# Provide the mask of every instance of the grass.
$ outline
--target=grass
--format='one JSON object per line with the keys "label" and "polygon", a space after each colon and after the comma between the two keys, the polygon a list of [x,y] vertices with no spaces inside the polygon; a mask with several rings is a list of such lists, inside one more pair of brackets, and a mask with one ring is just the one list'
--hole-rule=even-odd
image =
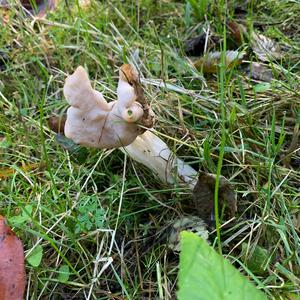
{"label": "grass", "polygon": [[[169,224],[182,215],[196,214],[189,193],[177,187],[165,186],[144,167],[132,161],[118,150],[112,151],[89,149],[84,163],[76,163],[73,156],[62,148],[47,125],[47,117],[65,112],[67,105],[62,92],[65,77],[79,65],[86,66],[96,88],[102,91],[107,100],[114,100],[117,81],[117,67],[136,58],[144,76],[150,83],[145,86],[147,96],[156,115],[155,128],[174,151],[196,169],[226,176],[233,184],[238,196],[238,211],[235,219],[225,226],[226,219],[220,216],[218,230],[220,251],[273,299],[298,299],[300,265],[299,220],[300,178],[299,165],[300,81],[299,22],[300,4],[295,1],[258,1],[246,6],[243,17],[238,17],[235,1],[228,1],[228,11],[221,10],[221,1],[209,1],[205,19],[201,8],[197,14],[184,3],[173,1],[110,1],[103,3],[94,1],[85,9],[76,4],[61,1],[59,7],[44,20],[32,22],[20,9],[1,11],[0,50],[4,61],[0,75],[0,176],[1,214],[6,216],[14,230],[23,241],[27,257],[41,244],[43,250],[41,263],[36,268],[26,263],[27,281],[26,299],[154,299],[174,299],[178,267],[178,256],[166,248]],[[243,67],[237,67],[230,71],[208,76],[196,71],[184,54],[183,42],[207,28],[221,38],[221,45],[226,45],[222,35],[229,34],[223,26],[224,18],[244,22],[280,43],[285,50],[284,59],[266,63],[273,71],[274,79],[267,90],[256,93],[254,88],[258,83],[246,76]],[[258,244],[273,254],[270,264],[264,275],[254,275],[240,260],[243,241],[247,243],[250,254]],[[211,230],[210,241],[216,246],[216,230]],[[248,63],[258,59],[249,51]],[[26,217],[17,221],[13,218],[22,214]],[[10,19],[3,24],[4,16]],[[160,88],[154,83],[163,82]]]}

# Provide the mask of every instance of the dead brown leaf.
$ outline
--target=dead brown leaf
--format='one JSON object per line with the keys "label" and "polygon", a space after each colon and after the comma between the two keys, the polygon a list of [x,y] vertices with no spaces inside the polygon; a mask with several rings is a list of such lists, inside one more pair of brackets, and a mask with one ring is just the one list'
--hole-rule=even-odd
{"label": "dead brown leaf", "polygon": [[[24,164],[18,168],[22,171],[25,172],[27,172],[32,171],[38,169],[40,169],[44,167],[44,163],[33,163],[31,164]],[[0,180],[3,179],[7,178],[11,176],[16,173],[16,169],[12,168],[1,168],[0,171]]]}
{"label": "dead brown leaf", "polygon": [[168,234],[168,240],[167,244],[170,249],[175,252],[179,252],[180,250],[180,233],[183,231],[187,231],[192,232],[206,240],[208,239],[209,233],[207,229],[207,225],[205,223],[200,217],[196,216],[186,216],[171,221],[170,231]]}
{"label": "dead brown leaf", "polygon": [[[140,121],[139,120],[140,124],[141,125],[148,128],[152,128],[154,124],[154,114],[151,109],[145,96],[144,91],[140,82],[140,81],[137,70],[131,65],[129,64],[123,64],[121,68],[121,72],[123,73],[127,80],[130,85],[132,85],[135,91],[137,97],[136,101],[140,103],[141,104],[144,111],[144,114]],[[142,133],[145,129],[141,129]]]}
{"label": "dead brown leaf", "polygon": [[235,41],[237,46],[241,46],[243,42],[244,38],[245,37],[243,37],[247,30],[246,30],[245,26],[234,21],[229,21],[227,24],[227,26],[229,30],[229,37],[230,37]]}
{"label": "dead brown leaf", "polygon": [[64,134],[64,130],[66,119],[66,115],[62,115],[64,116],[51,116],[48,120],[48,125],[50,128],[52,130],[57,133],[58,133]]}
{"label": "dead brown leaf", "polygon": [[251,44],[253,51],[257,56],[259,60],[266,62],[282,58],[283,56],[281,52],[281,48],[280,45],[271,39],[267,37],[262,34],[258,34],[254,32],[253,32],[251,36]]}
{"label": "dead brown leaf", "polygon": [[[20,0],[20,2],[19,2],[23,8],[32,14],[42,18],[43,17],[45,16],[48,11],[51,11],[55,9],[57,5],[58,0]],[[14,8],[16,6],[13,4],[8,0],[0,0],[0,7],[8,9]]]}
{"label": "dead brown leaf", "polygon": [[11,300],[22,300],[25,288],[25,278],[24,255],[23,246],[21,241],[14,233],[6,224],[6,219],[2,216],[0,216],[0,299]]}
{"label": "dead brown leaf", "polygon": [[[194,61],[194,66],[199,70],[203,70],[203,73],[209,74],[217,72],[221,62],[221,59],[222,53],[217,51],[218,52],[214,52],[208,53],[199,59],[195,62]],[[225,62],[226,68],[231,68],[241,63],[243,56],[244,58],[245,52],[233,51],[226,51],[225,58]]]}
{"label": "dead brown leaf", "polygon": [[266,66],[260,63],[254,62],[249,67],[247,74],[253,79],[262,81],[269,82],[273,79],[273,73],[271,69],[270,69]]}
{"label": "dead brown leaf", "polygon": [[[207,173],[201,172],[198,178],[198,181],[193,191],[193,200],[194,204],[199,216],[205,221],[215,219],[213,218],[214,210],[214,195],[216,180],[216,175]],[[219,204],[220,210],[224,204],[228,209],[228,213],[230,218],[234,217],[235,213],[237,209],[236,200],[236,194],[231,185],[229,181],[223,176],[221,176],[219,182]]]}

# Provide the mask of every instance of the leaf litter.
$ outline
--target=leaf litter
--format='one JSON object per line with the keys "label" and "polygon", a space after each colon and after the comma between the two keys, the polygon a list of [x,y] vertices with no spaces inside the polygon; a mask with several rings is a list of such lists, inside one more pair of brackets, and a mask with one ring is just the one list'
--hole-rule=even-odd
{"label": "leaf litter", "polygon": [[5,299],[22,300],[25,288],[25,277],[24,256],[23,245],[21,241],[10,228],[6,225],[6,219],[2,216],[0,216],[0,299]]}
{"label": "leaf litter", "polygon": [[[193,200],[197,214],[201,218],[205,221],[211,223],[214,219],[214,194],[216,182],[216,175],[202,172],[200,172],[197,183],[193,191]],[[237,210],[237,197],[235,192],[232,187],[231,183],[223,176],[220,176],[219,181],[219,206],[221,209],[224,204],[228,207],[229,218],[233,218]]]}
{"label": "leaf litter", "polygon": [[180,252],[180,234],[182,231],[186,231],[195,233],[197,236],[201,237],[206,240],[208,239],[209,233],[207,229],[207,225],[206,224],[200,217],[192,215],[191,215],[173,220],[170,228],[170,232],[168,233],[168,237],[167,244],[170,249],[175,252]]}
{"label": "leaf litter", "polygon": [[242,245],[242,249],[240,254],[242,260],[250,270],[254,273],[258,275],[262,275],[266,273],[268,267],[272,261],[273,260],[270,252],[266,249],[258,245],[255,246],[254,249],[249,251],[249,247],[248,243],[243,243]]}
{"label": "leaf litter", "polygon": [[[36,15],[36,16],[41,18],[46,16],[47,12],[55,10],[58,0],[38,0],[34,1],[30,0],[20,0],[20,6],[29,16],[32,15]],[[11,9],[13,9],[12,10],[16,8],[16,4],[8,0],[0,0],[0,8]]]}
{"label": "leaf litter", "polygon": [[[222,52],[217,51],[215,52],[206,53],[205,55],[194,62],[194,66],[199,70],[203,70],[203,73],[209,74],[217,72],[220,66],[221,62]],[[246,53],[243,51],[233,51],[229,50],[231,51],[226,51],[225,56],[225,65],[227,69],[232,68],[242,62],[242,60]]]}
{"label": "leaf litter", "polygon": [[258,34],[254,32],[253,32],[251,36],[251,46],[254,53],[255,53],[259,60],[264,61],[262,62],[267,62],[283,58],[283,54],[282,54],[280,45],[271,39],[262,34]]}
{"label": "leaf litter", "polygon": [[246,72],[247,76],[248,76],[253,79],[256,80],[262,81],[269,82],[273,79],[273,71],[265,65],[261,63],[255,62],[251,62],[253,63],[249,65]]}

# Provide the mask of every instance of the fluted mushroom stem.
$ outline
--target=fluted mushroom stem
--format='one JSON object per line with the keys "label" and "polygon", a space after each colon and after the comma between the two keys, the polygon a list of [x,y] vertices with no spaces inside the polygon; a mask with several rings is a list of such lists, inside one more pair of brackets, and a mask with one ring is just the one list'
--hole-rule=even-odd
{"label": "fluted mushroom stem", "polygon": [[193,190],[197,182],[197,172],[195,170],[173,154],[165,142],[160,139],[160,138],[150,131],[146,131],[141,135],[136,138],[134,142],[127,146],[119,149],[126,153],[134,160],[146,166],[165,183],[172,185],[177,183],[178,185],[188,186],[190,190]]}

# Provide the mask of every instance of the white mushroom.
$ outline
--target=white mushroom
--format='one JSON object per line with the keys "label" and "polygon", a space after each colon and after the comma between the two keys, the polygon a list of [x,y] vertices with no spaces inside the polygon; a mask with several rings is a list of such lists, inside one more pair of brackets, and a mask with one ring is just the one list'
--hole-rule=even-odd
{"label": "white mushroom", "polygon": [[100,92],[92,89],[88,76],[83,67],[78,67],[74,73],[67,77],[64,87],[64,94],[68,102],[71,106],[67,112],[67,119],[65,125],[65,135],[76,143],[87,147],[104,148],[119,148],[129,154],[130,157],[138,162],[143,164],[153,171],[162,181],[169,184],[173,184],[177,183],[186,185],[193,189],[197,181],[197,172],[192,168],[174,155],[168,147],[166,143],[150,131],[147,131],[140,135],[141,131],[138,124],[148,127],[152,127],[154,116],[152,111],[147,103],[138,80],[138,75],[134,67],[130,65],[123,65],[120,70],[117,92],[118,97],[117,101],[107,103]]}
{"label": "white mushroom", "polygon": [[67,112],[67,118],[65,126],[65,135],[76,143],[87,147],[106,148],[116,148],[121,146],[125,146],[133,142],[139,133],[138,121],[143,115],[143,108],[136,100],[136,95],[134,89],[125,79],[120,69],[120,74],[119,85],[117,90],[118,100],[108,103],[106,102],[101,93],[93,89],[90,82],[87,74],[83,67],[79,66],[73,74],[67,77],[64,87],[64,94],[68,102],[71,106]]}
{"label": "white mushroom", "polygon": [[137,137],[133,143],[125,147],[120,149],[126,152],[134,160],[145,165],[164,182],[170,184],[180,184],[187,185],[192,191],[197,182],[197,172],[183,161],[175,156],[171,151],[165,142],[160,139],[160,138],[150,131],[146,131],[141,135]]}

